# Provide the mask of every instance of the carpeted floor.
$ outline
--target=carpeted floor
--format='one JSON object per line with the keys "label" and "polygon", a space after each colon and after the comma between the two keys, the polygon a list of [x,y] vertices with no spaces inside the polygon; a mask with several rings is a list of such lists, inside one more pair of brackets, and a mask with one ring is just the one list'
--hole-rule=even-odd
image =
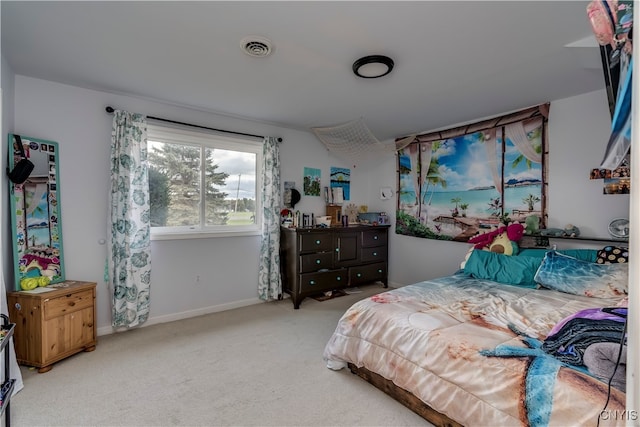
{"label": "carpeted floor", "polygon": [[323,426],[425,426],[430,424],[365,381],[345,370],[334,372],[325,367],[322,357],[324,347],[342,313],[354,302],[384,290],[380,285],[361,286],[362,292],[320,302],[309,298],[302,302],[299,310],[294,310],[290,300],[266,303],[180,321],[145,327],[123,333],[99,337],[95,352],[77,354],[56,364],[50,372],[39,375],[35,369],[21,367],[25,388],[12,398],[12,426]]}

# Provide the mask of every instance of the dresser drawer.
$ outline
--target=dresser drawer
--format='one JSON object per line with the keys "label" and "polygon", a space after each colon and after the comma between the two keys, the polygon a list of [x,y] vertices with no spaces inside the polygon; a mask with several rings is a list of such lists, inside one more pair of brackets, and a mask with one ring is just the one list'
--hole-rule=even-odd
{"label": "dresser drawer", "polygon": [[371,261],[379,261],[387,259],[387,246],[379,246],[377,247],[370,247],[362,248],[361,259],[366,262]]}
{"label": "dresser drawer", "polygon": [[386,281],[387,271],[387,263],[385,262],[378,263],[354,267],[350,268],[349,281],[350,286],[376,281]]}
{"label": "dresser drawer", "polygon": [[94,304],[93,293],[92,289],[84,291],[73,293],[46,300],[43,303],[44,317],[47,320],[69,313],[84,309],[84,308],[93,307]]}
{"label": "dresser drawer", "polygon": [[362,247],[387,246],[387,229],[370,229],[362,232]]}
{"label": "dresser drawer", "polygon": [[310,233],[306,234],[300,234],[300,252],[310,252],[329,251],[333,249],[332,235],[328,233]]}
{"label": "dresser drawer", "polygon": [[300,272],[305,273],[314,272],[323,269],[329,269],[332,267],[333,253],[329,252],[323,253],[317,253],[305,255],[300,255]]}
{"label": "dresser drawer", "polygon": [[346,268],[324,272],[310,273],[300,275],[300,282],[299,293],[305,293],[307,294],[315,292],[321,292],[345,287],[348,282],[348,276]]}

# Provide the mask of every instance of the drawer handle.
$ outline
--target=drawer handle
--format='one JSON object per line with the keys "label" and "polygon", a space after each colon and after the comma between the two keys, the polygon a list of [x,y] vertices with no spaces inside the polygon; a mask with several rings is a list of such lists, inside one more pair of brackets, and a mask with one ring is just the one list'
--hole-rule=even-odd
{"label": "drawer handle", "polygon": [[357,273],[356,275],[359,279],[362,275],[361,273]]}
{"label": "drawer handle", "polygon": [[320,258],[319,260],[318,258],[316,261],[316,264],[320,264],[321,262]]}
{"label": "drawer handle", "polygon": [[374,240],[378,240],[378,236],[377,235],[373,237]]}
{"label": "drawer handle", "polygon": [[380,269],[379,268],[378,273],[382,273],[382,271],[384,270]]}
{"label": "drawer handle", "polygon": [[377,256],[379,254],[377,252],[373,252],[373,256]]}
{"label": "drawer handle", "polygon": [[336,247],[335,252],[339,252],[339,248],[337,248]]}
{"label": "drawer handle", "polygon": [[316,243],[318,246],[320,244],[320,240],[316,240],[315,244]]}
{"label": "drawer handle", "polygon": [[314,280],[310,280],[309,284],[311,285],[315,285],[315,281]]}

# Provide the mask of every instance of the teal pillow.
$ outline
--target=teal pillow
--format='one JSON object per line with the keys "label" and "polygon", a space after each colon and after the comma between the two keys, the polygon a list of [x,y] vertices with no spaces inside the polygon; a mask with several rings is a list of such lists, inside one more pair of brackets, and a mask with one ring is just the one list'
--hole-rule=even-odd
{"label": "teal pillow", "polygon": [[[566,249],[562,250],[556,250],[556,252],[562,254],[570,256],[579,260],[587,261],[592,262],[596,262],[598,254],[598,250],[594,249]],[[540,248],[531,248],[523,249],[521,248],[518,256],[532,256],[536,257],[543,258],[550,249]]]}
{"label": "teal pillow", "polygon": [[540,257],[520,256],[508,256],[503,254],[480,250],[473,250],[469,258],[466,262],[463,271],[475,278],[491,280],[500,283],[529,288],[538,288],[534,278],[541,261]]}
{"label": "teal pillow", "polygon": [[570,294],[601,298],[622,297],[627,294],[628,286],[628,263],[604,264],[580,260],[554,251],[549,251],[545,256],[535,275],[535,281],[544,287]]}

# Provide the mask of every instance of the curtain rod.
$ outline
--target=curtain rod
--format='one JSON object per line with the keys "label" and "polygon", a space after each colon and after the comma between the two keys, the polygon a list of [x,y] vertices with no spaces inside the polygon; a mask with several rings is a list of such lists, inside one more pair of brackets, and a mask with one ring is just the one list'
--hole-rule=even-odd
{"label": "curtain rod", "polygon": [[[264,136],[233,131],[225,130],[187,123],[161,118],[151,116],[147,116],[148,120],[149,119],[166,122],[174,124],[182,125],[192,127],[226,133],[264,139]],[[107,106],[105,109],[107,113],[111,114],[115,111],[113,107]],[[282,142],[282,138],[277,138],[277,142]]]}

